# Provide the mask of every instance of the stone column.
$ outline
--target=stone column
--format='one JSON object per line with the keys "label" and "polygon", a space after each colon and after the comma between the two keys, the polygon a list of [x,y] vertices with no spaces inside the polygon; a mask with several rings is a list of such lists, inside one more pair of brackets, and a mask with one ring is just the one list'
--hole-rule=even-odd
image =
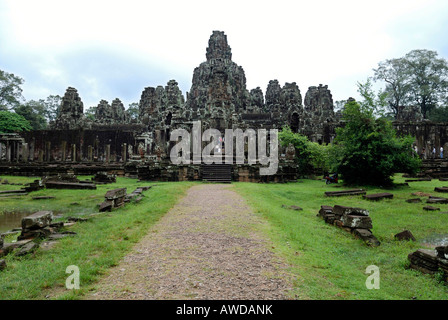
{"label": "stone column", "polygon": [[46,143],[46,161],[49,162],[50,162],[51,158],[51,143],[52,142],[48,141]]}
{"label": "stone column", "polygon": [[28,143],[22,143],[22,162],[28,162],[29,154],[29,150]]}
{"label": "stone column", "polygon": [[88,161],[91,162],[93,161],[93,147],[90,145],[88,145]]}
{"label": "stone column", "polygon": [[75,162],[76,162],[76,144],[72,144],[72,161]]}
{"label": "stone column", "polygon": [[66,161],[66,147],[67,143],[66,141],[62,141],[61,144],[61,149],[62,153],[61,157],[63,163],[64,162]]}
{"label": "stone column", "polygon": [[3,144],[4,143],[0,142],[0,163],[2,161],[3,151]]}
{"label": "stone column", "polygon": [[6,140],[6,161],[9,162],[11,161],[11,146],[9,140]]}
{"label": "stone column", "polygon": [[122,159],[123,163],[126,163],[127,159],[127,145],[128,144],[124,143],[122,149]]}
{"label": "stone column", "polygon": [[39,149],[38,154],[38,160],[39,162],[43,162],[44,154],[43,150],[41,149]]}
{"label": "stone column", "polygon": [[110,144],[107,144],[106,147],[106,156],[105,154],[106,159],[106,163],[109,163],[110,161]]}

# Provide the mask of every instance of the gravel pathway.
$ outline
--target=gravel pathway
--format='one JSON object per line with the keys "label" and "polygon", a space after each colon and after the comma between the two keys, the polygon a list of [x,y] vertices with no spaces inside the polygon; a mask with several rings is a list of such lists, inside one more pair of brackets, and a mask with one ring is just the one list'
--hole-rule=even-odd
{"label": "gravel pathway", "polygon": [[200,184],[192,187],[187,191],[187,195],[154,225],[148,233],[116,267],[112,268],[109,275],[101,280],[94,290],[87,295],[86,299],[103,299],[108,300],[125,299],[178,300],[193,299],[208,300],[223,299],[227,300],[244,299],[253,300],[288,299],[288,292],[291,288],[291,279],[286,270],[288,266],[271,251],[272,246],[259,229],[264,222],[252,212],[242,197],[232,190],[232,185],[214,184]]}

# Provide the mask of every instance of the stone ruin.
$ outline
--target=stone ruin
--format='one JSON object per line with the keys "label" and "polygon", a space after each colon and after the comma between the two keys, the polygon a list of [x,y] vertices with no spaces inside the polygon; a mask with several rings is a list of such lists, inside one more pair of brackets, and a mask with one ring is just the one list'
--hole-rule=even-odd
{"label": "stone ruin", "polygon": [[369,211],[361,208],[349,207],[338,205],[333,206],[335,207],[327,206],[322,206],[317,216],[322,218],[326,223],[334,225],[344,230],[353,234],[357,238],[361,238],[368,246],[378,246],[381,244],[371,231],[372,227],[372,220],[369,215]]}
{"label": "stone ruin", "polygon": [[[148,86],[142,91],[139,103],[138,118],[132,122],[119,97],[110,103],[104,99],[98,103],[93,121],[84,115],[83,103],[76,89],[69,86],[63,97],[57,117],[48,130],[23,132],[16,136],[0,135],[0,172],[7,174],[16,174],[41,176],[72,171],[76,174],[94,174],[99,171],[105,171],[109,173],[162,181],[202,179],[202,169],[200,165],[172,166],[169,159],[170,151],[174,144],[170,139],[170,132],[180,128],[190,131],[194,121],[201,121],[202,129],[215,128],[223,133],[223,129],[282,129],[286,124],[295,132],[303,133],[312,141],[325,144],[331,143],[335,135],[335,129],[343,124],[339,114],[335,114],[332,95],[327,85],[310,86],[303,96],[296,82],[281,84],[276,78],[267,83],[265,93],[260,87],[247,89],[244,69],[232,60],[232,50],[223,31],[214,31],[209,39],[204,61],[193,70],[191,89],[183,95],[176,80],[170,79],[165,86]],[[402,108],[394,125],[400,133],[415,135],[418,148],[443,145],[448,150],[448,126],[419,121],[420,117],[416,111]],[[272,177],[262,177],[257,174],[258,168],[246,165],[233,165],[232,170],[232,180],[247,181],[286,181],[298,179],[298,171],[293,162],[286,158],[287,150],[281,147],[278,173]]]}

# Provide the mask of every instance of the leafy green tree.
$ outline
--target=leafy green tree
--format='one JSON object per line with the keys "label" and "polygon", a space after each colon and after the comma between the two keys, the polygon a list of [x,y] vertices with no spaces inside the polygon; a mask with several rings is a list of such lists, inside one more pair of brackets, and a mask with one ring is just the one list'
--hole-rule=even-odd
{"label": "leafy green tree", "polygon": [[134,103],[130,103],[128,108],[126,111],[128,114],[129,119],[132,121],[137,120],[139,116],[139,104],[135,102]]}
{"label": "leafy green tree", "polygon": [[0,111],[0,133],[9,133],[32,130],[32,128],[29,122],[22,116],[16,113],[8,111]]}
{"label": "leafy green tree", "polygon": [[370,109],[374,111],[375,115],[386,117],[387,115],[387,110],[388,104],[387,100],[388,93],[384,91],[380,91],[377,93],[373,90],[372,78],[368,77],[365,83],[357,82],[358,92],[361,96],[363,100],[359,102],[362,107]]}
{"label": "leafy green tree", "polygon": [[396,117],[399,107],[418,105],[425,119],[427,119],[431,110],[444,104],[447,99],[448,93],[448,60],[438,57],[438,53],[434,51],[422,49],[423,50],[412,50],[403,57],[396,59],[390,59],[379,63],[378,68],[374,70],[374,80],[383,80],[386,84],[384,91],[387,95],[386,100]]}
{"label": "leafy green tree", "polygon": [[23,79],[10,73],[0,70],[0,110],[10,110],[20,105],[20,103],[24,100],[22,94],[22,90],[21,85],[24,83]]}
{"label": "leafy green tree", "polygon": [[18,114],[24,117],[30,123],[33,130],[41,130],[46,129],[47,125],[46,115],[47,111],[46,106],[40,101],[30,100],[25,103],[14,108],[14,111]]}
{"label": "leafy green tree", "polygon": [[375,118],[373,109],[367,106],[363,106],[351,98],[344,107],[343,117],[346,126],[337,128],[335,141],[338,152],[338,158],[337,171],[341,174],[344,181],[349,184],[361,184],[386,185],[391,183],[394,173],[401,172],[413,173],[417,171],[420,166],[420,159],[413,154],[412,145],[414,138],[409,136],[397,137],[396,133],[390,121],[383,118]]}
{"label": "leafy green tree", "polygon": [[97,107],[96,106],[92,106],[87,109],[86,109],[84,113],[87,118],[93,121],[94,119],[95,121],[95,116]]}
{"label": "leafy green tree", "polygon": [[48,121],[53,121],[57,118],[58,114],[58,111],[61,104],[62,99],[61,96],[57,95],[49,95],[45,100],[41,99],[39,101],[41,104],[45,106],[45,116]]}
{"label": "leafy green tree", "polygon": [[424,118],[426,119],[429,111],[436,107],[446,99],[448,93],[447,89],[448,85],[448,61],[442,58],[438,58],[437,52],[428,50],[414,50],[405,55],[408,73],[410,78],[410,91],[409,96],[411,101],[415,101],[421,108]]}

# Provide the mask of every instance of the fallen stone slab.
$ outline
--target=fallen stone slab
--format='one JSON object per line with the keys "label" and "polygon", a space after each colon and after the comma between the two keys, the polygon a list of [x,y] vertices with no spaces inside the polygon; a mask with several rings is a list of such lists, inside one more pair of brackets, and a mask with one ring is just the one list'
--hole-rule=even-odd
{"label": "fallen stone slab", "polygon": [[416,240],[412,233],[408,230],[405,230],[401,232],[394,235],[394,238],[397,240],[401,241],[405,240],[410,241],[410,240],[415,241],[417,241]]}
{"label": "fallen stone slab", "polygon": [[51,181],[47,181],[49,182],[45,182],[45,187],[48,189],[85,189],[94,190],[97,188],[95,184],[91,183],[68,182]]}
{"label": "fallen stone slab", "polygon": [[104,201],[104,202],[100,204],[99,208],[99,212],[107,212],[105,211],[111,212],[111,211],[113,207],[113,202],[111,201]]}
{"label": "fallen stone slab", "polygon": [[357,228],[352,230],[352,232],[355,237],[355,238],[359,238],[363,240],[366,244],[370,246],[375,247],[380,245],[380,241],[374,236],[370,230]]}
{"label": "fallen stone slab", "polygon": [[430,206],[426,206],[422,208],[427,211],[437,211],[441,209],[436,207]]}
{"label": "fallen stone slab", "polygon": [[435,186],[434,191],[444,193],[448,193],[448,187],[442,186],[444,187],[436,187]]}
{"label": "fallen stone slab", "polygon": [[413,182],[426,181],[430,181],[433,179],[431,178],[417,178],[415,179],[408,179],[404,181],[407,182]]}
{"label": "fallen stone slab", "polygon": [[433,274],[437,272],[439,267],[439,263],[437,255],[435,250],[423,249],[419,249],[414,252],[408,255],[408,259],[410,262],[410,268],[420,271],[424,273]]}
{"label": "fallen stone slab", "polygon": [[76,235],[76,233],[66,232],[62,233],[55,233],[48,236],[48,240],[58,240],[63,238],[72,236]]}
{"label": "fallen stone slab", "polygon": [[40,229],[50,225],[53,218],[53,212],[51,211],[39,211],[29,216],[22,218],[21,224],[22,226],[22,230]]}
{"label": "fallen stone slab", "polygon": [[374,201],[384,199],[391,199],[393,198],[393,194],[389,193],[378,193],[376,194],[364,195],[363,198],[368,200],[372,200]]}
{"label": "fallen stone slab", "polygon": [[444,204],[448,203],[448,198],[436,197],[431,196],[427,199],[426,203],[439,203]]}
{"label": "fallen stone slab", "polygon": [[334,191],[329,191],[325,192],[325,196],[331,197],[335,197],[353,195],[361,195],[366,194],[366,191],[363,189],[350,189],[346,190]]}
{"label": "fallen stone slab", "polygon": [[294,210],[299,211],[304,209],[298,206],[292,205],[288,207],[289,206],[283,205],[282,204],[282,208],[285,208]]}
{"label": "fallen stone slab", "polygon": [[21,240],[11,243],[4,243],[3,247],[1,248],[0,249],[0,257],[4,256],[11,252],[15,249],[19,248],[28,243],[32,241],[33,240]]}
{"label": "fallen stone slab", "polygon": [[30,253],[34,252],[39,246],[37,243],[33,242],[28,242],[27,244],[23,245],[20,249],[15,255],[18,256],[23,256]]}
{"label": "fallen stone slab", "polygon": [[423,201],[419,198],[413,198],[411,199],[407,199],[406,202],[411,203],[420,203]]}
{"label": "fallen stone slab", "polygon": [[110,190],[106,192],[105,197],[108,200],[114,200],[120,198],[122,198],[126,196],[126,188],[120,188],[116,189]]}
{"label": "fallen stone slab", "polygon": [[89,220],[87,218],[73,217],[68,217],[67,220],[71,222],[85,222]]}
{"label": "fallen stone slab", "polygon": [[51,199],[55,199],[55,197],[53,196],[36,196],[31,198],[34,200],[42,200]]}
{"label": "fallen stone slab", "polygon": [[427,197],[431,196],[431,194],[423,192],[416,192],[412,193],[413,196],[417,196],[424,197],[429,196]]}
{"label": "fallen stone slab", "polygon": [[369,216],[349,215],[343,215],[340,219],[343,225],[343,226],[356,229],[369,229],[373,228],[372,224],[372,220]]}
{"label": "fallen stone slab", "polygon": [[369,211],[366,209],[355,207],[350,207],[338,205],[335,205],[333,208],[333,213],[338,216],[348,215],[352,215],[369,216]]}
{"label": "fallen stone slab", "polygon": [[0,191],[0,195],[5,194],[18,194],[16,193],[20,194],[24,193],[24,190],[2,190],[4,191]]}

